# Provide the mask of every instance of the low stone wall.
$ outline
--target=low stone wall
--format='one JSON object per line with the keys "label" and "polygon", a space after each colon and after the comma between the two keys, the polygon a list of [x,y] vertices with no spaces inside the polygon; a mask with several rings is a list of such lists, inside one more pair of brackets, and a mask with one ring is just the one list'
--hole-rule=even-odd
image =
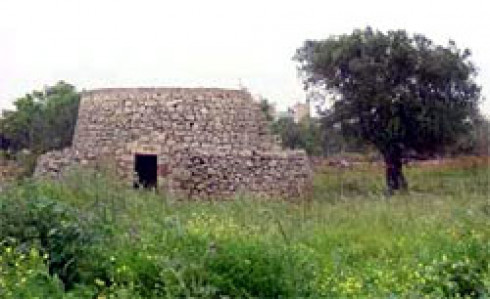
{"label": "low stone wall", "polygon": [[311,189],[311,172],[306,155],[302,152],[266,152],[245,150],[233,152],[212,152],[192,151],[187,158],[183,160],[177,172],[172,178],[172,189],[183,193],[188,197],[196,197],[231,196],[238,193],[252,193],[258,195],[283,197],[287,198],[307,196]]}
{"label": "low stone wall", "polygon": [[66,170],[73,166],[88,166],[98,158],[95,155],[91,157],[82,157],[79,152],[71,148],[67,148],[65,149],[56,151],[52,151],[42,155],[38,158],[36,166],[34,173],[34,177],[48,177],[53,179],[57,179],[61,177]]}

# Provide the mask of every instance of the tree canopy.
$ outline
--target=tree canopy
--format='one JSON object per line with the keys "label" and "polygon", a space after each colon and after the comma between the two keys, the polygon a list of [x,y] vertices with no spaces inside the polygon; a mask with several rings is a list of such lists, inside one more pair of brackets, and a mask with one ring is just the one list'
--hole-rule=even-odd
{"label": "tree canopy", "polygon": [[400,161],[403,153],[410,150],[422,153],[430,153],[442,151],[445,146],[456,141],[458,137],[470,130],[477,115],[480,96],[480,87],[475,83],[476,69],[470,60],[470,50],[460,50],[452,40],[447,46],[437,45],[425,36],[419,34],[409,35],[405,30],[382,32],[368,28],[348,34],[330,37],[324,40],[308,40],[297,50],[294,60],[298,62],[299,73],[303,77],[306,89],[319,89],[327,91],[332,97],[333,103],[323,121],[339,125],[345,134],[353,134],[372,144],[383,154],[388,168],[399,173],[391,187],[396,189],[403,184]]}
{"label": "tree canopy", "polygon": [[74,86],[61,81],[54,85],[47,87],[42,91],[34,91],[18,99],[14,103],[15,109],[3,111],[0,121],[0,135],[4,144],[8,144],[8,147],[13,150],[27,149],[34,153],[38,154],[43,153],[52,149],[58,149],[71,145],[72,138],[78,112],[79,96]]}

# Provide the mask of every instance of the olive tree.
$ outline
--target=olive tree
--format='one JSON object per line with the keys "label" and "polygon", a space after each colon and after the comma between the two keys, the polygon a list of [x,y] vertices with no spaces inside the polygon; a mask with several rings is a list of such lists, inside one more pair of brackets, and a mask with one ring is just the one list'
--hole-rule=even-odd
{"label": "olive tree", "polygon": [[376,147],[385,159],[387,184],[390,191],[406,187],[406,182],[402,170],[402,156],[408,151],[414,151],[425,154],[442,151],[446,145],[453,143],[461,135],[471,130],[473,117],[478,114],[478,104],[480,97],[480,87],[475,83],[476,69],[469,59],[471,54],[469,50],[460,50],[452,40],[445,46],[436,44],[421,34],[410,35],[404,30],[381,32],[368,27],[349,34],[332,36],[324,40],[307,40],[297,51],[294,59],[298,64],[298,70],[304,81],[305,89],[318,89],[331,93],[333,101],[326,120],[341,127],[343,132],[355,134]]}

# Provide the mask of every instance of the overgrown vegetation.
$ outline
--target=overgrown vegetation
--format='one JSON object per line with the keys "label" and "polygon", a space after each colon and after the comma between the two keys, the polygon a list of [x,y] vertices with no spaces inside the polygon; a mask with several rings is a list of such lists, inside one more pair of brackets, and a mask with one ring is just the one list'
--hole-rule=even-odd
{"label": "overgrown vegetation", "polygon": [[24,175],[28,175],[33,171],[37,156],[50,150],[65,148],[71,144],[77,116],[80,97],[74,86],[61,81],[52,86],[47,86],[41,91],[36,90],[14,101],[14,109],[10,110],[3,110],[0,119],[0,149],[5,157],[11,160],[15,160],[24,169]]}
{"label": "overgrown vegetation", "polygon": [[318,119],[309,117],[304,118],[298,123],[295,122],[292,117],[281,117],[272,122],[271,128],[273,134],[280,136],[282,144],[285,148],[294,149],[304,149],[309,156],[323,156],[323,143],[324,137],[322,133],[320,123]]}
{"label": "overgrown vegetation", "polygon": [[221,296],[242,297],[391,297],[416,297],[427,294],[433,297],[473,296],[488,296],[490,292],[490,205],[488,198],[489,160],[467,158],[440,165],[411,166],[406,170],[411,182],[411,194],[398,194],[387,199],[383,194],[383,174],[378,165],[363,164],[352,169],[320,168],[315,178],[314,198],[310,201],[292,203],[239,196],[234,201],[202,202],[177,201],[162,194],[133,190],[121,185],[109,175],[102,175],[87,171],[76,171],[61,182],[34,182],[28,180],[11,187],[0,195],[0,298],[129,298],[194,297],[216,298]]}
{"label": "overgrown vegetation", "polygon": [[[304,149],[309,156],[320,157],[318,156],[329,157],[346,153],[374,154],[376,152],[374,147],[362,139],[360,135],[352,131],[344,132],[348,129],[331,121],[332,119],[332,112],[326,109],[321,115],[313,117],[307,117],[298,122],[294,121],[293,117],[289,116],[281,116],[277,118],[273,118],[269,111],[270,105],[267,100],[261,100],[261,106],[267,120],[271,122],[270,128],[272,133],[280,137],[281,143],[284,148],[293,149]],[[482,115],[476,115],[473,120],[473,126],[463,135],[458,136],[452,145],[446,146],[437,153],[417,153],[414,151],[407,151],[403,154],[404,158],[411,158],[415,157],[423,159],[434,157],[435,155],[440,156],[452,157],[460,155],[480,155],[484,156],[490,154],[490,121]]]}

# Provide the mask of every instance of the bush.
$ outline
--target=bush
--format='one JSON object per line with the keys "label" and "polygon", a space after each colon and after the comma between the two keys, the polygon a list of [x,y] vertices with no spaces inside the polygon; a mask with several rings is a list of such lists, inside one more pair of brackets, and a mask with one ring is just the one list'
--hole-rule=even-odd
{"label": "bush", "polygon": [[465,241],[454,246],[444,254],[441,258],[432,260],[424,269],[424,277],[426,277],[426,282],[423,288],[423,292],[445,297],[483,297],[490,286],[490,268],[489,264],[490,258],[490,243],[484,244],[474,238],[469,231],[469,236],[465,236]]}
{"label": "bush", "polygon": [[206,271],[208,283],[216,288],[217,294],[221,296],[274,298],[281,297],[291,298],[308,296],[314,291],[311,284],[314,280],[317,261],[305,251],[293,249],[280,244],[266,244],[250,242],[229,242],[216,249],[216,253],[210,255],[206,261]]}
{"label": "bush", "polygon": [[106,264],[109,275],[99,274],[98,283],[102,286],[100,293],[111,295],[123,290],[144,298],[183,297],[214,298],[219,297],[276,297],[280,296],[289,297],[307,296],[313,292],[313,285],[316,266],[311,254],[300,248],[292,248],[283,244],[271,244],[263,242],[255,242],[232,240],[214,240],[210,238],[181,232],[168,227],[161,244],[154,240],[150,244],[143,240],[138,249],[128,246],[115,250],[107,248],[99,256],[106,255],[101,262]]}
{"label": "bush", "polygon": [[40,253],[38,249],[32,248],[27,252],[23,253],[15,249],[15,247],[0,244],[0,298],[62,298],[63,292],[63,286],[59,280],[49,275],[48,269],[44,263],[45,259]]}
{"label": "bush", "polygon": [[62,203],[40,196],[36,191],[35,187],[31,186],[21,190],[20,197],[10,192],[0,198],[0,240],[5,240],[6,244],[11,246],[16,245],[20,251],[27,252],[32,248],[40,248],[42,254],[47,254],[48,258],[47,262],[50,274],[55,274],[64,282],[66,287],[71,288],[79,279],[80,274],[77,268],[80,260],[84,255],[88,246],[95,240],[94,219],[77,211]]}

